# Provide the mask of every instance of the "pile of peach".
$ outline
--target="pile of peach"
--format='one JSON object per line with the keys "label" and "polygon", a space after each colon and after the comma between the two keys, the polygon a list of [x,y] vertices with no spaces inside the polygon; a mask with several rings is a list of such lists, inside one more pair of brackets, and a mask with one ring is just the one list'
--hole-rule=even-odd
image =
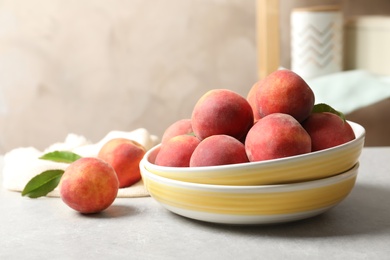
{"label": "pile of peach", "polygon": [[355,139],[355,135],[349,123],[335,113],[323,111],[312,111],[315,104],[315,97],[313,91],[300,76],[289,70],[277,70],[253,85],[246,98],[232,91],[225,89],[214,89],[207,92],[198,100],[193,109],[191,118],[178,120],[166,129],[162,138],[160,150],[155,159],[155,164],[163,166],[180,167],[191,167],[221,165],[259,161],[288,157],[308,153],[325,149],[339,145]]}

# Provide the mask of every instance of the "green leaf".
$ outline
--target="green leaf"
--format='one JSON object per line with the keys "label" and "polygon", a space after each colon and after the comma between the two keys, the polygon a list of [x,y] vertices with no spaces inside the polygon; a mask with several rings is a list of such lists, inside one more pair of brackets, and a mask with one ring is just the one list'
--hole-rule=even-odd
{"label": "green leaf", "polygon": [[23,190],[21,195],[23,196],[27,196],[31,198],[37,198],[42,196],[46,196],[49,192],[53,191],[58,185],[61,178],[64,172],[64,170],[47,170],[36,176],[31,179],[26,185]]}
{"label": "green leaf", "polygon": [[327,104],[324,103],[320,103],[313,106],[312,113],[316,113],[329,112],[337,115],[345,122],[346,120],[345,115],[341,112],[334,109],[334,108]]}
{"label": "green leaf", "polygon": [[38,159],[48,160],[56,162],[71,163],[81,158],[81,156],[72,152],[66,151],[55,151],[43,155]]}

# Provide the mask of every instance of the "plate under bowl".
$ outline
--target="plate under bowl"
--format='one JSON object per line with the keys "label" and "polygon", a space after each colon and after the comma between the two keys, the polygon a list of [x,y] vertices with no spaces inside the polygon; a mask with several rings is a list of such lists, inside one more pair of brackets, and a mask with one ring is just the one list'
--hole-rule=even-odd
{"label": "plate under bowl", "polygon": [[354,187],[360,163],[355,164],[352,168],[343,173],[322,179],[299,183],[276,185],[244,186],[236,186],[201,184],[173,180],[159,176],[147,170],[141,160],[140,166],[142,177],[146,188],[152,197],[168,210],[182,216],[202,221],[226,224],[267,224],[293,221],[308,218],[323,213],[338,204],[347,196]]}

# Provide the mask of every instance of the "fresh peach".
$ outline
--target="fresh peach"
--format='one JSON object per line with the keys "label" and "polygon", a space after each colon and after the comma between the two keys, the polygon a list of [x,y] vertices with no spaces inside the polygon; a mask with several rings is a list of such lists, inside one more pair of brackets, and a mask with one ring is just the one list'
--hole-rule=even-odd
{"label": "fresh peach", "polygon": [[214,89],[205,93],[196,103],[191,116],[192,127],[195,134],[200,140],[213,135],[226,134],[239,139],[243,138],[253,124],[253,114],[251,106],[246,99],[237,93],[226,89]]}
{"label": "fresh peach", "polygon": [[302,124],[305,129],[311,137],[312,143],[312,151],[316,151],[325,149],[333,147],[350,141],[356,138],[353,130],[348,122],[344,120],[337,115],[329,112],[323,112],[321,113],[314,113],[309,116]]}
{"label": "fresh peach", "polygon": [[121,188],[128,187],[139,181],[141,177],[139,166],[139,164],[143,157],[146,152],[145,148],[137,142],[129,139],[123,138],[114,138],[105,143],[101,148],[98,154],[98,158],[102,159],[108,163],[114,168],[119,180],[119,187]]}
{"label": "fresh peach", "polygon": [[190,134],[193,132],[192,128],[191,119],[186,119],[181,119],[168,126],[164,132],[162,138],[161,143],[165,143],[165,142],[173,137],[180,135],[186,134]]}
{"label": "fresh peach", "polygon": [[100,159],[89,157],[84,157],[70,164],[66,169],[59,183],[60,197],[68,206],[75,210],[85,214],[96,213],[104,210],[110,206],[114,201],[117,195],[119,187],[118,179],[112,166]]}
{"label": "fresh peach", "polygon": [[289,70],[278,70],[273,72],[264,78],[261,87],[257,88],[256,97],[256,105],[261,117],[274,113],[284,113],[293,116],[297,121],[301,122],[307,118],[310,114],[314,105],[315,99],[313,91],[303,79],[297,74]]}
{"label": "fresh peach", "polygon": [[244,144],[236,139],[230,136],[226,135],[214,135],[203,139],[200,143],[195,149],[191,157],[190,162],[190,167],[206,166],[223,165],[241,163],[249,162],[246,155],[245,148]]}
{"label": "fresh peach", "polygon": [[258,110],[256,102],[256,97],[257,89],[260,88],[261,84],[262,84],[262,80],[260,80],[253,85],[249,91],[246,98],[252,109],[254,118],[254,122],[258,121],[261,117]]}
{"label": "fresh peach", "polygon": [[258,121],[248,132],[245,143],[245,147],[247,155],[250,161],[260,161],[287,157],[311,152],[311,139],[309,135],[297,120],[288,114],[276,113],[266,116]]}
{"label": "fresh peach", "polygon": [[180,135],[172,138],[168,140],[160,146],[160,150],[157,155],[155,160],[155,164],[160,166],[181,167],[189,167],[189,164],[192,153],[200,142],[198,138],[192,135]]}

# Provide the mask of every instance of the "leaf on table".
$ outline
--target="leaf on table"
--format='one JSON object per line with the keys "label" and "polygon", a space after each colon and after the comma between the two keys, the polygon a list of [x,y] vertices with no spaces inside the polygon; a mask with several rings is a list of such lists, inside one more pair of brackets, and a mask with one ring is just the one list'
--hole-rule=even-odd
{"label": "leaf on table", "polygon": [[338,111],[329,105],[324,103],[318,103],[320,104],[315,104],[312,110],[312,113],[316,113],[329,112],[338,115],[345,123],[346,119],[345,116],[342,112]]}
{"label": "leaf on table", "polygon": [[22,192],[22,196],[27,196],[31,198],[37,198],[42,196],[46,196],[48,193],[52,191],[57,187],[64,172],[64,170],[47,170],[38,175],[34,177],[27,183]]}
{"label": "leaf on table", "polygon": [[39,158],[39,159],[48,160],[56,162],[71,163],[81,158],[81,156],[72,152],[66,151],[54,151],[45,154],[40,157]]}

